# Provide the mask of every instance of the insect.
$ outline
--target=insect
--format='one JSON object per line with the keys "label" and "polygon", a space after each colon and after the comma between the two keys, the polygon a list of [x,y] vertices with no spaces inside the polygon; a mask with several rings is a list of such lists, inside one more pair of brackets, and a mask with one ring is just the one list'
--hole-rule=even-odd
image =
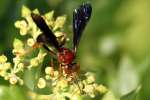
{"label": "insect", "polygon": [[[91,4],[89,3],[85,3],[79,6],[79,8],[75,9],[74,8],[73,15],[73,45],[72,49],[66,48],[63,44],[59,44],[56,37],[53,33],[51,29],[48,26],[45,21],[41,16],[37,14],[31,13],[31,16],[33,20],[37,26],[42,32],[43,33],[39,35],[36,40],[37,40],[37,43],[39,43],[49,52],[53,55],[56,55],[59,63],[59,71],[60,73],[64,72],[67,76],[73,77],[73,74],[79,72],[80,68],[79,64],[74,62],[75,57],[76,59],[77,48],[79,44],[80,39],[84,29],[91,16],[92,10]],[[49,49],[48,46],[51,45],[55,48],[57,52],[55,52]]]}

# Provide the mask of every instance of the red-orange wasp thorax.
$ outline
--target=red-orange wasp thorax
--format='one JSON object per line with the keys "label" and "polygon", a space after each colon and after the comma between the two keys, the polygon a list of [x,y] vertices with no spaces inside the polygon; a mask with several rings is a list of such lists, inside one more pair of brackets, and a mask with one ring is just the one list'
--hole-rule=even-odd
{"label": "red-orange wasp thorax", "polygon": [[75,53],[71,50],[67,48],[62,47],[62,48],[59,49],[58,55],[58,59],[59,63],[70,64],[72,63],[75,57]]}

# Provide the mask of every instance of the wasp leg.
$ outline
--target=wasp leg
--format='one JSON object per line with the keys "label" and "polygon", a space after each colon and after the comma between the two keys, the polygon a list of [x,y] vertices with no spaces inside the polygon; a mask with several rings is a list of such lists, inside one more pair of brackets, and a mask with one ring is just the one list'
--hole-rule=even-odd
{"label": "wasp leg", "polygon": [[52,68],[51,71],[50,76],[53,77],[54,77],[54,65],[53,58],[51,58],[50,63],[50,67]]}
{"label": "wasp leg", "polygon": [[[84,84],[80,81],[80,83],[79,83],[78,78],[76,76],[74,77],[74,84],[77,85],[78,88],[81,94],[84,94],[84,91],[83,92]],[[82,86],[81,85],[82,84]],[[81,83],[81,84],[80,84]],[[77,92],[77,91],[76,92]]]}
{"label": "wasp leg", "polygon": [[49,49],[46,45],[42,45],[44,49],[48,51],[50,54],[51,55],[54,57],[56,54],[55,52]]}
{"label": "wasp leg", "polygon": [[59,64],[59,74],[58,79],[60,79],[61,78],[63,73],[62,64]]}
{"label": "wasp leg", "polygon": [[74,73],[78,74],[80,71],[80,67],[79,63],[71,63],[73,64],[69,65],[69,67],[71,71],[72,75]]}
{"label": "wasp leg", "polygon": [[50,63],[51,69],[52,67],[51,74],[50,73],[51,77],[54,77],[54,63],[53,58],[56,54],[54,51],[50,50],[47,46],[43,44],[43,48],[47,50],[50,54],[52,56],[51,59]]}
{"label": "wasp leg", "polygon": [[[73,63],[72,66],[72,71],[70,75],[71,79],[71,81],[75,82],[74,83],[78,88],[81,94],[84,94],[83,87],[84,89],[84,83],[83,85],[82,81],[78,80],[78,74],[80,70],[80,65],[77,63]],[[76,93],[78,91],[77,89]]]}
{"label": "wasp leg", "polygon": [[69,79],[68,83],[69,82],[74,82],[72,81],[76,80],[76,75],[77,77],[80,69],[80,68],[79,64],[75,63],[71,63],[73,64],[70,64],[64,67],[64,71],[67,76]]}

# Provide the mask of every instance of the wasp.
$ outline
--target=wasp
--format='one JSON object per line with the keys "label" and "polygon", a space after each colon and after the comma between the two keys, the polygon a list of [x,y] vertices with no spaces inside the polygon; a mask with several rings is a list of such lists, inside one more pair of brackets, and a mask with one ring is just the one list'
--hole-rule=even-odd
{"label": "wasp", "polygon": [[[64,44],[60,44],[57,40],[57,38],[53,33],[53,31],[49,28],[44,19],[40,15],[33,13],[31,13],[31,16],[34,22],[41,31],[43,33],[39,35],[36,40],[37,43],[42,45],[47,51],[51,53],[52,56],[56,56],[59,64],[59,71],[60,73],[64,72],[67,76],[73,77],[74,72],[75,73],[79,73],[80,67],[80,65],[74,61],[76,57],[77,50],[80,40],[80,39],[85,28],[91,16],[92,10],[91,4],[89,3],[83,3],[83,4],[78,7],[79,8],[74,9],[73,14],[73,45],[71,49],[66,47],[64,47]],[[49,49],[48,46],[51,45],[56,49],[55,52]]]}

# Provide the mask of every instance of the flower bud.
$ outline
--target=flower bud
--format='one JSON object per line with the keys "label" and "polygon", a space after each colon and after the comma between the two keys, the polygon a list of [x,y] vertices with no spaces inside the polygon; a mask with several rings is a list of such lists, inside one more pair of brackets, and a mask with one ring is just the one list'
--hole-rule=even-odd
{"label": "flower bud", "polygon": [[66,80],[62,79],[57,83],[59,84],[57,84],[59,88],[63,91],[67,91],[69,88],[68,82]]}
{"label": "flower bud", "polygon": [[37,59],[35,58],[31,59],[30,62],[31,66],[38,66],[39,63]]}
{"label": "flower bud", "polygon": [[96,90],[100,92],[101,93],[105,93],[109,90],[105,87],[106,86],[100,85],[96,87]]}
{"label": "flower bud", "polygon": [[18,57],[13,58],[13,62],[18,64],[19,63],[21,59],[17,56]]}
{"label": "flower bud", "polygon": [[14,49],[18,49],[23,48],[24,45],[22,41],[18,39],[15,38],[13,43],[13,47]]}
{"label": "flower bud", "polygon": [[31,47],[35,44],[35,42],[33,38],[29,38],[27,41],[27,45]]}
{"label": "flower bud", "polygon": [[96,96],[95,95],[95,87],[92,85],[86,85],[84,89],[83,90],[84,92],[88,94],[92,97]]}
{"label": "flower bud", "polygon": [[87,83],[89,84],[95,82],[95,78],[94,75],[90,75],[92,76],[88,76],[87,79]]}
{"label": "flower bud", "polygon": [[45,69],[45,73],[49,75],[54,72],[54,69],[51,67],[46,67]]}
{"label": "flower bud", "polygon": [[42,78],[40,78],[37,85],[39,89],[40,88],[41,89],[46,87],[46,81]]}
{"label": "flower bud", "polygon": [[15,27],[19,28],[20,30],[20,35],[26,35],[28,30],[27,31],[27,26],[28,26],[25,20],[20,20],[22,21],[16,21],[15,23]]}
{"label": "flower bud", "polygon": [[23,63],[19,63],[18,66],[19,70],[23,70],[24,66],[24,64]]}
{"label": "flower bud", "polygon": [[7,57],[5,55],[1,55],[0,58],[0,63],[5,63],[7,61]]}
{"label": "flower bud", "polygon": [[10,84],[16,84],[18,80],[16,75],[12,75],[9,80]]}
{"label": "flower bud", "polygon": [[59,18],[58,16],[55,22],[55,26],[54,26],[53,30],[57,30],[58,28],[62,28],[65,22],[66,18],[66,16],[60,16]]}
{"label": "flower bud", "polygon": [[6,63],[5,62],[3,66],[5,70],[9,69],[11,67],[11,63],[9,62]]}
{"label": "flower bud", "polygon": [[88,84],[90,84],[94,82],[95,82],[95,75],[92,73],[88,72],[84,75],[88,78],[86,80]]}
{"label": "flower bud", "polygon": [[48,80],[52,79],[51,78],[50,75],[45,75],[45,79]]}
{"label": "flower bud", "polygon": [[22,10],[22,17],[28,17],[31,13],[30,9],[27,7],[23,5]]}

